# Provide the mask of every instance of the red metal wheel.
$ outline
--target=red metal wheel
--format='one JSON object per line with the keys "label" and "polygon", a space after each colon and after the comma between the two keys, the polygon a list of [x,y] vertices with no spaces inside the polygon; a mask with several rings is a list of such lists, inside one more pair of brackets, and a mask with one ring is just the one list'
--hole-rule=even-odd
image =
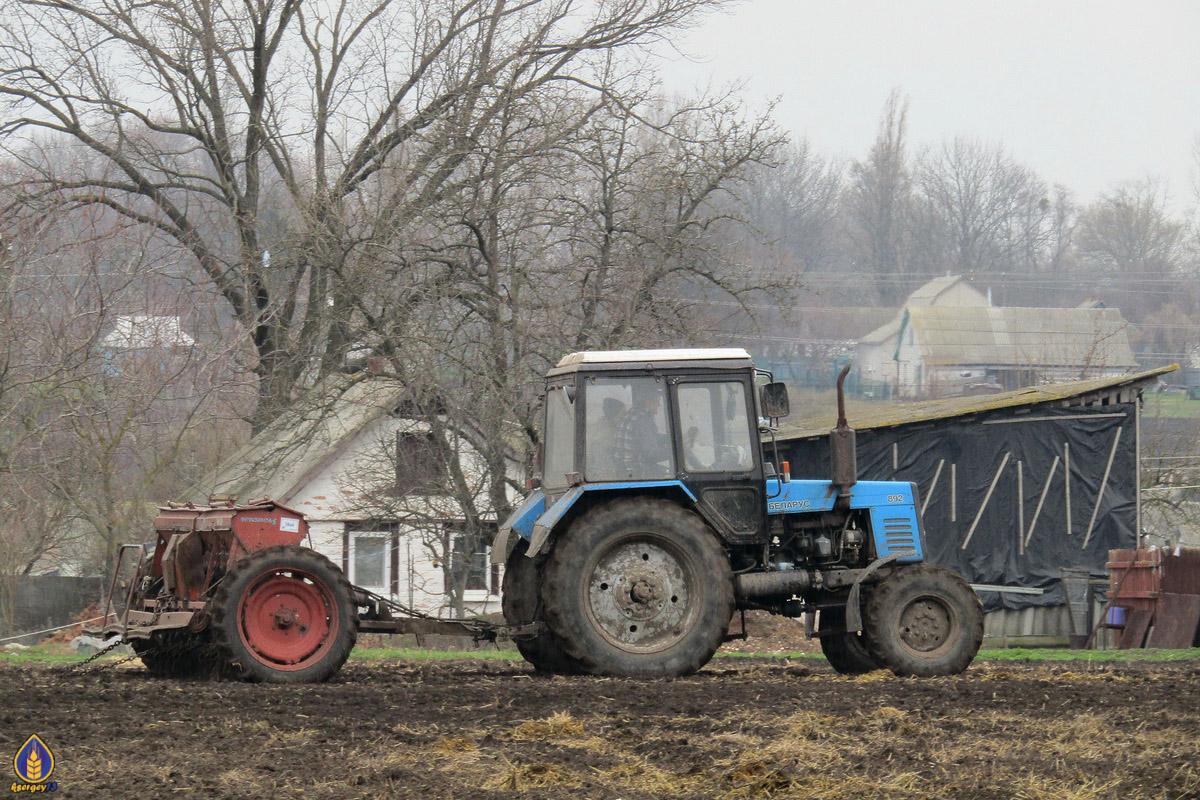
{"label": "red metal wheel", "polygon": [[358,620],[353,592],[340,569],[319,553],[294,545],[276,545],[253,553],[236,563],[219,583],[211,604],[211,626],[214,642],[231,674],[246,680],[279,683],[323,682],[336,674],[348,657],[356,639]]}
{"label": "red metal wheel", "polygon": [[318,663],[324,658],[336,639],[342,622],[339,618],[338,605],[330,587],[316,576],[295,568],[280,567],[270,569],[259,575],[241,596],[237,608],[238,629],[243,643],[251,656],[275,670],[292,671],[301,670]]}

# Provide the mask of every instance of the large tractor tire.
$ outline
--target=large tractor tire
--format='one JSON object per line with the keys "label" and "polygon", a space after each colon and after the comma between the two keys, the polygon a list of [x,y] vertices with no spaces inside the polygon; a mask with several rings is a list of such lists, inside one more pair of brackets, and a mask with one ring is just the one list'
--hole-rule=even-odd
{"label": "large tractor tire", "polygon": [[821,608],[819,624],[820,641],[823,652],[827,660],[837,673],[849,675],[860,675],[879,669],[880,665],[871,655],[861,634],[845,632],[845,619],[846,613],[844,607]]}
{"label": "large tractor tire", "polygon": [[278,545],[258,551],[235,564],[220,582],[214,598],[211,628],[216,645],[235,676],[254,682],[287,683],[324,682],[341,669],[357,638],[358,617],[352,591],[341,570],[319,553],[294,545]]}
{"label": "large tractor tire", "polygon": [[864,612],[864,636],[867,649],[877,662],[897,675],[926,677],[959,674],[967,668],[979,650],[983,634],[983,613],[978,598],[968,584],[956,573],[943,567],[922,563],[898,567],[873,587]]}
{"label": "large tractor tire", "polygon": [[[507,558],[502,587],[502,609],[506,622],[511,625],[524,624],[543,620],[540,591],[542,559],[531,559],[526,556],[527,546],[522,539]],[[547,631],[535,637],[517,638],[515,643],[523,658],[539,671],[554,674],[576,674],[580,672],[579,666],[555,643]]]}
{"label": "large tractor tire", "polygon": [[724,640],[734,608],[734,585],[728,557],[715,535],[697,515],[668,500],[653,498],[628,498],[595,507],[574,522],[555,544],[545,565],[542,592],[546,622],[554,641],[585,673],[634,677],[670,677],[691,674],[707,663]]}

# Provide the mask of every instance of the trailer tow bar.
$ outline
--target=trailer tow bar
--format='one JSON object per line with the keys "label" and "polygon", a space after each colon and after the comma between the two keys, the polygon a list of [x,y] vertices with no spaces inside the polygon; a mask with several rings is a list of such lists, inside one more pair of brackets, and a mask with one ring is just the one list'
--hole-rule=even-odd
{"label": "trailer tow bar", "polygon": [[500,639],[521,639],[537,637],[546,631],[546,625],[541,621],[515,625],[498,624],[472,619],[450,619],[433,616],[360,587],[354,587],[356,604],[369,610],[360,616],[359,631],[363,633],[470,636],[475,642],[494,642]]}

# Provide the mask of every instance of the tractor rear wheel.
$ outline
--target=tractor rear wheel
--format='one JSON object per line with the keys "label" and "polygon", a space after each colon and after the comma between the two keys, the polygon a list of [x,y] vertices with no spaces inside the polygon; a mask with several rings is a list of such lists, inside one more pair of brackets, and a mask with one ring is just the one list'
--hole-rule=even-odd
{"label": "tractor rear wheel", "polygon": [[855,675],[864,674],[881,668],[870,653],[861,634],[844,631],[846,614],[844,606],[820,609],[819,633],[822,650],[828,662],[840,674]]}
{"label": "tractor rear wheel", "polygon": [[671,501],[655,498],[628,498],[595,507],[573,523],[556,543],[545,565],[542,592],[546,622],[557,645],[586,673],[630,677],[670,677],[691,674],[706,664],[724,640],[734,608],[733,580],[728,557],[714,533],[697,515]]}
{"label": "tractor rear wheel", "polygon": [[[527,546],[522,539],[507,558],[502,587],[502,609],[506,622],[511,625],[542,621],[542,605],[540,591],[541,559],[531,559],[526,556]],[[537,636],[514,640],[516,645],[523,658],[539,671],[554,674],[576,674],[580,672],[579,666],[559,648],[547,632]]]}
{"label": "tractor rear wheel", "polygon": [[864,612],[864,636],[867,649],[879,664],[900,676],[936,676],[958,674],[968,667],[981,646],[983,631],[982,608],[973,590],[957,573],[943,567],[926,563],[898,567],[873,587]]}
{"label": "tractor rear wheel", "polygon": [[357,638],[358,615],[351,588],[340,569],[319,553],[296,545],[278,545],[255,552],[235,564],[220,582],[213,601],[212,628],[215,643],[235,675],[247,681],[279,683],[324,682],[341,669]]}

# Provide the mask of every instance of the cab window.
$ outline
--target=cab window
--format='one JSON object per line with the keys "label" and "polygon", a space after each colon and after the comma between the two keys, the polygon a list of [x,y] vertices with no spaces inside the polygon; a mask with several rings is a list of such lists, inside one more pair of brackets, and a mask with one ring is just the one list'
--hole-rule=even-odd
{"label": "cab window", "polygon": [[677,388],[679,427],[683,434],[683,452],[685,469],[689,472],[744,472],[753,468],[750,426],[744,383],[735,381],[680,383]]}
{"label": "cab window", "polygon": [[546,400],[546,412],[543,478],[544,485],[551,488],[561,488],[567,485],[567,474],[575,471],[575,416],[574,387],[560,386],[548,388]]}
{"label": "cab window", "polygon": [[589,380],[586,385],[586,476],[589,481],[638,480],[660,480],[674,477],[675,467],[665,400],[665,383],[660,379],[649,377],[599,378]]}

